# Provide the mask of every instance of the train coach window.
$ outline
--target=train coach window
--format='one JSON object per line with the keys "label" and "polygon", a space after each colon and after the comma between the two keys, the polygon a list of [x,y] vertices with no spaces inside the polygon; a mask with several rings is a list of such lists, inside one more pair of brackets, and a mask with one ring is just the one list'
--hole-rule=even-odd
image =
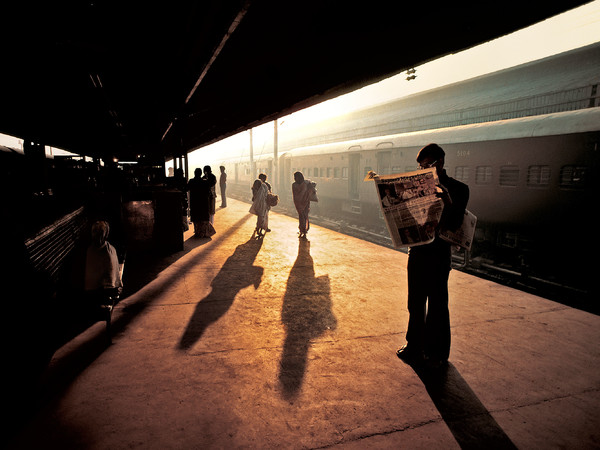
{"label": "train coach window", "polygon": [[527,185],[531,187],[545,187],[549,185],[551,171],[549,166],[535,165],[537,166],[529,166],[528,170],[527,181]]}
{"label": "train coach window", "polygon": [[585,187],[585,184],[587,172],[587,168],[582,166],[564,166],[561,168],[560,181],[560,188],[567,188],[576,189]]}
{"label": "train coach window", "polygon": [[491,184],[492,180],[492,166],[478,166],[476,169],[475,180],[476,184],[480,185],[484,185]]}
{"label": "train coach window", "polygon": [[313,175],[314,177],[318,177],[319,175],[319,170],[318,168],[314,168],[313,171]]}
{"label": "train coach window", "polygon": [[387,175],[391,173],[390,168],[391,170],[391,151],[387,151],[385,152],[381,152],[377,153],[377,173],[381,175]]}
{"label": "train coach window", "polygon": [[468,183],[469,173],[469,167],[467,166],[457,166],[455,169],[455,178],[460,181],[464,183]]}
{"label": "train coach window", "polygon": [[348,179],[348,175],[349,171],[348,167],[343,167],[342,170],[342,178],[344,179]]}
{"label": "train coach window", "polygon": [[340,169],[339,167],[335,167],[334,170],[334,178],[340,178]]}
{"label": "train coach window", "polygon": [[517,186],[519,179],[519,170],[518,166],[502,166],[500,169],[500,175],[499,182],[500,186]]}

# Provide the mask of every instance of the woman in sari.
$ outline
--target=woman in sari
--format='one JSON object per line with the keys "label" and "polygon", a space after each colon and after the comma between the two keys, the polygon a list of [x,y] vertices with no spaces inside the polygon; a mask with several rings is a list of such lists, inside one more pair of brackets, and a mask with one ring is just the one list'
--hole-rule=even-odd
{"label": "woman in sari", "polygon": [[310,197],[312,193],[312,188],[309,182],[306,181],[302,173],[298,171],[294,173],[294,182],[292,185],[293,200],[299,216],[299,238],[305,238],[310,226],[309,220],[310,204]]}
{"label": "woman in sari", "polygon": [[259,179],[256,179],[251,189],[253,194],[252,199],[252,205],[250,209],[250,213],[257,215],[257,220],[255,232],[258,236],[263,236],[268,230],[268,217],[269,207],[267,202],[268,186]]}

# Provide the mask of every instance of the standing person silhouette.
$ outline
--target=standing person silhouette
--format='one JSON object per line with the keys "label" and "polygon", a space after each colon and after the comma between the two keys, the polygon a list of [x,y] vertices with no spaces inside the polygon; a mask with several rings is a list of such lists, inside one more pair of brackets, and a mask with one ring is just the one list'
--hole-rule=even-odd
{"label": "standing person silhouette", "polygon": [[[272,193],[272,188],[271,184],[267,181],[267,175],[264,173],[260,173],[258,177],[266,186],[267,188],[267,195]],[[264,231],[266,232],[270,232],[271,230],[268,226],[268,215],[271,208],[271,206],[268,201],[268,197],[266,202],[267,206],[267,209],[265,214],[264,227]]]}
{"label": "standing person silhouette", "polygon": [[217,180],[215,175],[213,174],[210,165],[205,165],[203,171],[204,169],[204,174],[202,178],[206,182],[208,189],[208,203],[209,221],[211,225],[214,225],[214,217],[216,210],[216,187]]}
{"label": "standing person silhouette", "polygon": [[249,211],[253,214],[257,215],[257,219],[255,233],[259,236],[263,236],[271,229],[268,229],[268,215],[269,207],[267,202],[267,198],[269,190],[267,184],[263,182],[260,176],[254,182],[251,188],[252,192],[252,204]]}
{"label": "standing person silhouette", "polygon": [[441,193],[437,194],[442,198],[444,206],[440,222],[435,232],[435,239],[431,243],[410,248],[407,270],[408,278],[408,300],[409,320],[406,338],[407,343],[397,350],[397,356],[408,363],[417,365],[425,363],[432,368],[437,368],[447,363],[450,351],[451,340],[448,301],[448,280],[451,267],[451,244],[439,237],[439,229],[456,230],[461,226],[469,196],[468,186],[448,176],[443,168],[445,153],[437,144],[429,144],[421,149],[417,157],[417,161],[422,169],[435,167],[439,178]]}
{"label": "standing person silhouette", "polygon": [[219,182],[221,197],[221,206],[222,208],[227,207],[226,190],[226,184],[227,178],[226,169],[224,166],[220,166],[220,170],[221,174],[220,175]]}
{"label": "standing person silhouette", "polygon": [[293,201],[299,216],[299,238],[306,238],[306,235],[310,227],[309,217],[310,207],[310,199],[313,189],[309,180],[305,180],[302,172],[298,171],[294,173],[294,182],[292,185]]}
{"label": "standing person silhouette", "polygon": [[194,178],[190,179],[187,186],[190,198],[189,204],[190,208],[190,216],[191,220],[194,225],[194,235],[197,237],[209,237],[216,233],[210,221],[210,189],[208,181],[202,177],[202,169],[196,168],[194,172]]}

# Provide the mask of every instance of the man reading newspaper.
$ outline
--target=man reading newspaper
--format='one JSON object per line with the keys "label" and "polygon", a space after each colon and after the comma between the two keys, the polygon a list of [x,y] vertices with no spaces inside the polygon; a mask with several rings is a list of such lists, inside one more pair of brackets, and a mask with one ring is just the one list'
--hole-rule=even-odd
{"label": "man reading newspaper", "polygon": [[448,176],[444,168],[445,151],[436,144],[429,144],[421,149],[417,156],[417,161],[422,169],[434,168],[438,179],[436,196],[441,200],[441,216],[433,203],[427,211],[433,211],[424,223],[429,226],[422,227],[420,234],[429,233],[429,239],[424,240],[417,236],[422,241],[417,245],[410,247],[407,270],[408,276],[408,300],[409,320],[406,338],[407,343],[397,350],[397,356],[408,363],[415,364],[425,363],[429,366],[436,368],[447,362],[450,350],[450,323],[448,303],[448,279],[451,268],[451,243],[439,237],[441,229],[453,231],[459,228],[462,224],[469,196],[468,186]]}

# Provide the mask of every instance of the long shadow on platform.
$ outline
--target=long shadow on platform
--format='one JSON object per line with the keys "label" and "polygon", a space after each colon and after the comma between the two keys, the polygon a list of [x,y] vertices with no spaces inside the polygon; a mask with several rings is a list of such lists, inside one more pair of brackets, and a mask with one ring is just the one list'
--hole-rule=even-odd
{"label": "long shadow on platform", "polygon": [[279,381],[282,388],[284,398],[290,401],[296,397],[301,389],[307,367],[308,353],[312,340],[320,336],[327,330],[336,328],[337,324],[336,318],[332,311],[332,305],[330,289],[330,281],[328,275],[315,277],[314,263],[310,253],[310,241],[300,238],[297,258],[289,274],[283,303],[281,316],[286,333],[280,365],[279,376]]}
{"label": "long shadow on platform", "polygon": [[[8,431],[6,436],[17,431],[20,425],[25,422],[43,405],[60,395],[78,375],[107,349],[107,341],[103,323],[80,323],[65,325],[61,319],[61,323],[53,324],[60,336],[51,336],[52,341],[61,345],[87,330],[91,332],[85,338],[74,342],[78,343],[58,360],[53,360],[43,374],[28,377],[23,388],[10,385],[10,390],[15,391],[18,402],[11,410],[12,402],[7,405],[11,411],[11,417],[6,423]],[[117,317],[113,316],[112,333],[122,332],[137,315],[153,303],[153,301],[198,261],[207,257],[217,246],[219,241],[226,239],[237,231],[253,215],[247,214],[230,227],[214,236],[212,246],[200,252],[181,266],[180,270],[167,277],[140,298],[123,308],[116,306],[124,312]],[[191,251],[210,242],[209,239],[190,238],[185,243],[184,250],[167,256],[150,255],[128,258],[125,271],[124,294],[123,301],[136,293],[154,280],[159,273],[171,264],[177,261]],[[56,351],[59,347],[53,347],[52,352]]]}
{"label": "long shadow on platform", "polygon": [[[154,280],[158,274],[191,251],[210,242],[210,238],[199,239],[192,237],[185,241],[183,250],[167,255],[151,250],[130,252],[126,260],[124,275],[124,289],[120,301],[124,300],[136,293]],[[53,341],[55,351],[97,323],[99,319],[85,316],[77,311],[76,304],[82,300],[76,296],[70,301],[74,304],[65,304],[55,322]]]}
{"label": "long shadow on platform", "polygon": [[188,253],[211,242],[212,238],[200,238],[192,236],[185,240],[183,250],[170,254],[165,255],[154,251],[139,251],[129,254],[126,263],[123,282],[124,286],[124,293],[123,298],[131,296],[153,281],[159,273],[184,256]]}
{"label": "long shadow on platform", "polygon": [[211,283],[212,291],[198,303],[192,316],[179,342],[179,349],[185,350],[193,346],[202,336],[207,327],[223,316],[229,309],[233,303],[236,296],[241,290],[251,285],[257,290],[261,282],[264,269],[253,264],[263,243],[263,238],[257,238],[253,236],[249,241],[238,246],[234,252],[226,261],[219,272]]}
{"label": "long shadow on platform", "polygon": [[517,448],[478,398],[458,371],[452,364],[448,362],[448,365],[437,370],[422,368],[413,368],[424,384],[429,395],[458,443],[462,449],[513,449]]}
{"label": "long shadow on platform", "polygon": [[[209,243],[212,239],[208,238],[199,239],[192,237],[185,241],[183,250],[168,255],[152,250],[130,252],[126,260],[123,283],[124,288],[120,301],[127,299],[152,282],[158,274],[193,250]],[[71,340],[96,324],[99,320],[86,317],[78,313],[75,308],[67,306],[61,312],[57,319],[53,338],[54,346],[53,351],[57,350]],[[123,327],[123,322],[120,318],[120,326]],[[81,299],[74,298],[75,303]]]}
{"label": "long shadow on platform", "polygon": [[[140,260],[137,269],[133,275],[124,282],[124,290],[129,296],[133,296],[140,289],[150,287],[141,298],[126,306],[125,313],[113,323],[113,330],[120,331],[127,325],[131,317],[142,311],[179,279],[184,276],[187,270],[197,264],[200,259],[206,259],[218,247],[218,243],[238,231],[241,226],[253,216],[249,213],[223,232],[219,231],[213,238],[199,238],[191,237],[186,241],[184,250],[171,255],[153,260]],[[157,285],[153,285],[152,282],[160,272],[183,257],[187,253],[199,246],[207,244],[212,241],[212,245],[180,266],[178,271],[168,276]]]}

